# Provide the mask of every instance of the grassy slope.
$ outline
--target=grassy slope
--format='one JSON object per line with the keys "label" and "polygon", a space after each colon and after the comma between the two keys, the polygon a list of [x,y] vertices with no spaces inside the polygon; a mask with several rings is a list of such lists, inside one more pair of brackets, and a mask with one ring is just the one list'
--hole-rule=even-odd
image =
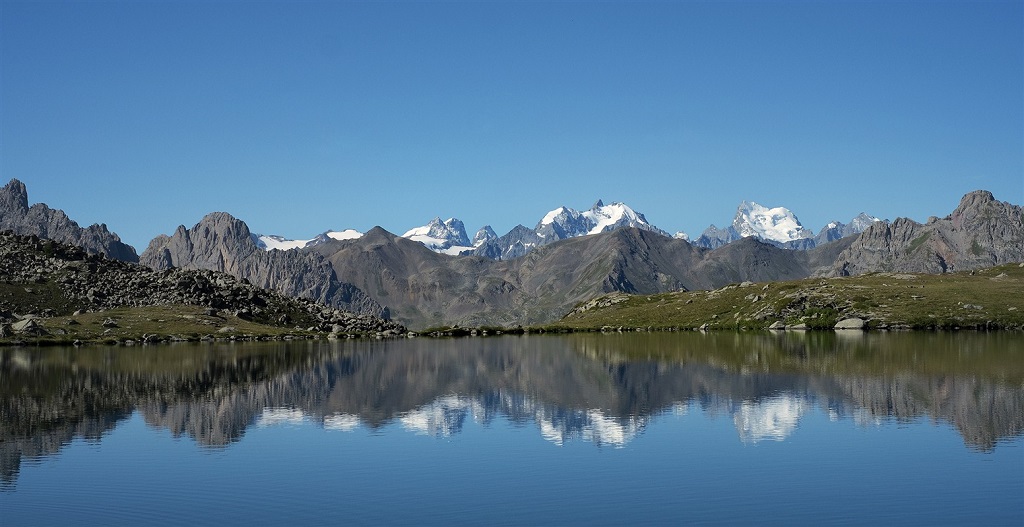
{"label": "grassy slope", "polygon": [[811,328],[831,328],[837,320],[852,317],[866,318],[870,327],[957,328],[979,327],[1024,328],[1024,264],[1010,264],[971,273],[953,273],[940,275],[876,273],[850,277],[732,285],[713,291],[678,292],[647,296],[612,294],[578,306],[571,314],[549,328],[590,329],[605,327],[698,328],[705,324],[712,329],[762,329],[779,320],[787,324],[805,323]]}

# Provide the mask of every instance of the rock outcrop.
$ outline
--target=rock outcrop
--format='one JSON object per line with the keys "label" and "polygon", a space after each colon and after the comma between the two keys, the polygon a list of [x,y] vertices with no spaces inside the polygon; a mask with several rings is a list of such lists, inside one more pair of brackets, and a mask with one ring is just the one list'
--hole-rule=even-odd
{"label": "rock outcrop", "polygon": [[854,275],[869,272],[911,272],[938,273],[979,269],[1007,263],[1024,261],[1024,213],[1021,206],[999,201],[989,191],[976,191],[965,195],[953,213],[943,218],[931,218],[927,224],[921,224],[907,218],[899,218],[890,224],[875,223],[866,230],[844,251],[840,254],[828,274],[840,276]]}
{"label": "rock outcrop", "polygon": [[17,179],[13,179],[0,190],[0,230],[6,230],[23,235],[32,235],[78,246],[93,254],[102,254],[108,257],[129,262],[137,262],[139,258],[134,248],[121,242],[120,238],[109,230],[105,224],[95,224],[85,228],[81,227],[61,210],[49,208],[46,204],[39,203],[29,206],[27,190],[24,184]]}
{"label": "rock outcrop", "polygon": [[339,280],[327,260],[315,252],[299,251],[265,251],[259,248],[246,224],[227,213],[217,212],[207,215],[190,230],[180,225],[172,236],[162,235],[152,240],[140,258],[140,263],[158,270],[176,268],[211,270],[226,273],[246,280],[260,287],[272,289],[289,296],[310,299],[324,304],[353,312],[388,318],[387,309],[353,285]]}

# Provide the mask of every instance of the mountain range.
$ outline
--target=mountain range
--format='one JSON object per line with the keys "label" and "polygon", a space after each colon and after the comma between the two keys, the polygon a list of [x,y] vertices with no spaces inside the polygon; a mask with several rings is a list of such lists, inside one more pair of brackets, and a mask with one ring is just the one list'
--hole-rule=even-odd
{"label": "mountain range", "polygon": [[[538,247],[566,239],[597,234],[624,227],[632,227],[669,236],[668,232],[653,225],[641,214],[622,202],[615,202],[607,205],[600,199],[590,209],[582,211],[563,206],[550,211],[531,229],[519,224],[500,238],[489,225],[482,226],[470,241],[463,221],[453,217],[446,220],[436,217],[425,225],[408,230],[401,236],[421,243],[435,252],[451,255],[474,255],[496,260],[505,260],[517,258]],[[862,213],[847,223],[832,221],[816,235],[805,227],[789,209],[782,207],[769,208],[752,201],[744,201],[738,207],[732,224],[723,230],[711,224],[692,244],[712,250],[745,237],[754,237],[783,248],[807,249],[847,236],[858,234],[880,219]],[[353,239],[363,235],[354,229],[340,232],[327,231],[309,240],[291,240],[275,235],[256,235],[258,245],[267,250],[308,248],[333,239]],[[685,232],[678,232],[671,237],[691,241]]]}
{"label": "mountain range", "polygon": [[[860,216],[846,225],[833,224],[811,239],[789,211],[762,207],[751,202],[742,203],[731,228],[739,238],[710,249],[669,235],[623,204],[599,202],[583,213],[563,206],[546,215],[533,230],[519,226],[500,238],[486,227],[469,241],[461,221],[437,219],[421,229],[411,229],[404,238],[377,227],[359,236],[329,231],[290,250],[267,250],[269,237],[253,234],[244,222],[224,212],[209,213],[190,229],[180,225],[172,235],[156,236],[137,261],[156,270],[176,267],[222,271],[264,287],[360,313],[391,317],[414,329],[455,324],[467,326],[533,324],[555,321],[580,303],[609,292],[648,294],[685,289],[713,289],[741,281],[757,282],[872,272],[934,272],[959,271],[1024,260],[1024,217],[1020,206],[996,200],[989,191],[967,193],[952,214],[920,224],[902,217],[890,223]],[[42,213],[29,210],[23,184],[14,180],[0,191],[2,228],[39,235],[38,220]],[[131,261],[134,251],[113,254],[116,236],[96,226],[94,236],[76,235],[95,244],[88,250]],[[76,236],[67,221],[45,233]],[[31,208],[56,217],[66,217],[42,204]],[[865,226],[860,235],[842,235]],[[789,239],[766,239],[756,233]],[[457,257],[437,251],[463,253]],[[107,246],[90,240],[108,240]]]}

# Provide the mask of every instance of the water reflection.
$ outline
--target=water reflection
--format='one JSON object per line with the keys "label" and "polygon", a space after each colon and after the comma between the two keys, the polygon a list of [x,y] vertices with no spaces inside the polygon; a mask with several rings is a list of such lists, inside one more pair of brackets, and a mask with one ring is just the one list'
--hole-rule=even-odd
{"label": "water reflection", "polygon": [[478,339],[164,346],[139,348],[4,349],[0,359],[0,482],[13,485],[23,460],[50,456],[77,437],[96,441],[137,410],[148,424],[212,447],[223,447],[241,439],[250,427],[310,423],[338,431],[398,426],[417,434],[445,437],[460,433],[469,420],[486,425],[497,418],[533,428],[554,445],[580,440],[613,447],[626,446],[665,413],[701,412],[731,418],[741,442],[780,441],[798,432],[802,415],[818,407],[835,420],[850,419],[865,425],[927,417],[954,425],[970,449],[986,451],[1024,431],[1024,363],[1018,355],[1024,340],[1019,334],[967,334],[827,335],[660,334],[540,336]]}

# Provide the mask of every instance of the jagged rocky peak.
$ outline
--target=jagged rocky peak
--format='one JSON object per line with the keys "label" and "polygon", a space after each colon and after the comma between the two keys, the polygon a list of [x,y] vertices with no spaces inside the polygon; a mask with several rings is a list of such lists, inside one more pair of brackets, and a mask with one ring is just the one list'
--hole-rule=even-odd
{"label": "jagged rocky peak", "polygon": [[0,214],[5,215],[11,213],[20,212],[25,213],[28,209],[28,196],[27,189],[24,183],[16,179],[11,179],[9,183],[0,191]]}
{"label": "jagged rocky peak", "polygon": [[110,232],[105,224],[94,224],[85,228],[80,227],[78,223],[72,220],[60,209],[52,209],[45,204],[38,203],[29,207],[27,189],[24,183],[16,179],[12,179],[0,191],[0,230],[8,230],[21,235],[31,235],[77,246],[93,254],[101,254],[114,259],[132,262],[137,262],[139,258],[134,248],[122,242],[117,234]]}
{"label": "jagged rocky peak", "polygon": [[206,215],[190,229],[180,224],[172,236],[160,235],[153,239],[140,258],[140,263],[156,269],[163,269],[178,267],[232,272],[236,268],[236,263],[258,249],[256,242],[246,223],[225,212],[214,212]]}
{"label": "jagged rocky peak", "polygon": [[969,193],[963,196],[958,206],[949,217],[959,226],[966,222],[970,222],[982,217],[990,217],[994,214],[1003,215],[1009,214],[1012,218],[1014,208],[1007,203],[999,202],[990,191],[984,190],[977,190]]}
{"label": "jagged rocky peak", "polygon": [[442,221],[439,217],[435,217],[426,225],[411,229],[401,236],[419,242],[433,250],[449,254],[456,254],[473,248],[470,243],[463,222],[455,218]]}
{"label": "jagged rocky peak", "polygon": [[486,242],[499,238],[490,225],[485,225],[479,229],[472,239],[472,244],[475,248]]}

